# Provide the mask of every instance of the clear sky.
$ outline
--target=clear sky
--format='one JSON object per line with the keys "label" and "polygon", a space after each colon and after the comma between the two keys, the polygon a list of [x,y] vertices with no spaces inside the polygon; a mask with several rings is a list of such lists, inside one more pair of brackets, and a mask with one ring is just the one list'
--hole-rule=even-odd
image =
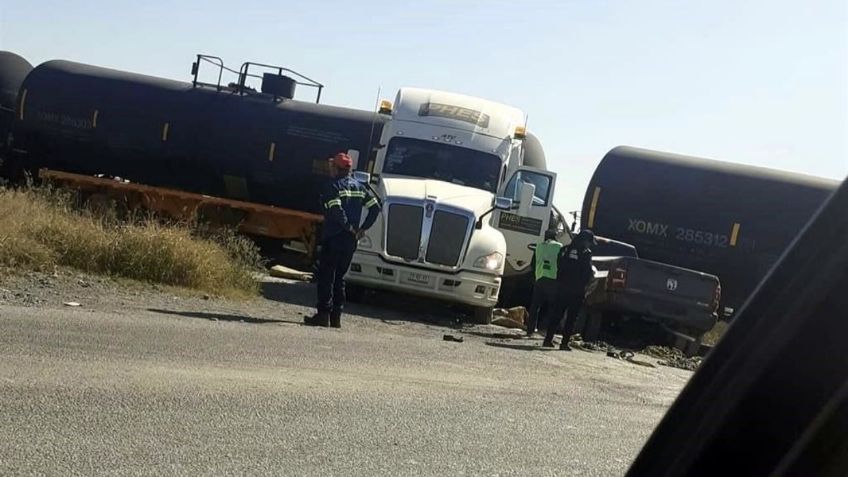
{"label": "clear sky", "polygon": [[729,0],[673,1],[645,0],[404,1],[132,0],[0,0],[0,48],[21,54],[34,64],[58,58],[186,80],[195,52],[214,54],[235,65],[247,60],[287,65],[326,84],[324,103],[372,109],[379,86],[389,99],[400,86],[417,86],[470,94],[517,106],[529,114],[529,127],[543,142],[550,167],[559,174],[557,204],[562,211],[578,210],[591,173],[604,154],[616,145],[630,145],[783,169],[841,179],[848,175],[848,2],[844,0]]}

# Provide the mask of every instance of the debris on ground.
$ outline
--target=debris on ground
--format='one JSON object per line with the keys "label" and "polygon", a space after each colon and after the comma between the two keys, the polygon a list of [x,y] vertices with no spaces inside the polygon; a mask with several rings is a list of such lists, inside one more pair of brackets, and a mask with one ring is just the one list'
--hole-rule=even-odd
{"label": "debris on ground", "polygon": [[639,360],[635,358],[635,353],[631,351],[617,351],[611,350],[606,353],[608,357],[612,357],[612,358],[626,361],[635,364],[647,367],[655,368],[656,366],[651,363],[645,361]]}
{"label": "debris on ground", "polygon": [[651,345],[646,347],[642,352],[652,357],[660,359],[659,364],[662,365],[691,371],[695,371],[702,362],[702,358],[699,356],[688,357],[681,351],[675,348]]}
{"label": "debris on ground", "polygon": [[[643,349],[640,353],[658,359],[657,364],[691,371],[695,371],[702,361],[702,357],[688,357],[681,351],[677,349],[663,346],[649,345]],[[635,358],[635,352],[630,350],[620,350],[606,342],[602,341],[589,342],[583,341],[579,335],[572,335],[569,345],[573,348],[585,351],[605,353],[608,357],[628,361],[632,363],[648,367],[654,367],[653,364]]]}
{"label": "debris on ground", "polygon": [[446,335],[443,335],[443,340],[452,342],[463,343],[465,338],[461,337],[456,337],[452,335],[448,334],[444,334]]}
{"label": "debris on ground", "polygon": [[498,316],[493,319],[491,323],[493,325],[500,326],[508,328],[517,329],[521,329],[521,330],[525,329],[525,325],[516,321],[512,320],[511,318],[507,317]]}
{"label": "debris on ground", "polygon": [[526,308],[522,306],[518,306],[506,309],[502,308],[497,308],[493,310],[493,316],[506,318],[514,322],[521,324],[524,327],[528,320],[528,312]]}
{"label": "debris on ground", "polygon": [[62,303],[66,306],[71,307],[78,307],[82,306],[79,302],[75,302],[71,301],[72,302],[66,302]]}
{"label": "debris on ground", "polygon": [[276,265],[271,268],[269,273],[273,277],[280,278],[303,281],[310,282],[313,277],[313,273],[304,272],[280,265]]}
{"label": "debris on ground", "polygon": [[583,341],[579,333],[570,337],[569,345],[573,347],[584,351],[605,352],[612,350],[616,349],[604,341],[597,341],[591,342]]}

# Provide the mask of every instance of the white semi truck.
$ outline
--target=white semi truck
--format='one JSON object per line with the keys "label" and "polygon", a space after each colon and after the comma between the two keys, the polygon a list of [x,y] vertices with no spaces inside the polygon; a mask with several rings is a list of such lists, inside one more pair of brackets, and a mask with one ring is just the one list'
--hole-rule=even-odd
{"label": "white semi truck", "polygon": [[525,115],[519,109],[478,98],[426,89],[402,88],[393,103],[381,101],[380,114],[387,115],[376,156],[361,179],[369,182],[384,204],[380,218],[361,240],[348,275],[348,283],[356,287],[376,288],[429,297],[470,306],[477,321],[489,321],[505,279],[528,273],[533,251],[527,246],[537,243],[551,224],[556,174],[545,169],[544,154],[533,137],[527,135]]}

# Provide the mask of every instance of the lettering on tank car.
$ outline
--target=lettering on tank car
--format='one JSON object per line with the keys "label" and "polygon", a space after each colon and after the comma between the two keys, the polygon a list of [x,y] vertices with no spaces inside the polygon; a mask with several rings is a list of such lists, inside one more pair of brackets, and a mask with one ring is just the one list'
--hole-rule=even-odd
{"label": "lettering on tank car", "polygon": [[629,221],[628,231],[638,232],[637,233],[656,236],[665,238],[668,234],[669,225],[647,221],[640,219],[630,219]]}
{"label": "lettering on tank car", "polygon": [[80,118],[57,113],[47,112],[38,112],[36,116],[38,120],[47,123],[58,125],[65,128],[86,130],[94,128],[93,118]]}
{"label": "lettering on tank car", "polygon": [[[675,226],[673,229],[674,233],[673,238],[678,241],[691,245],[700,245],[709,247],[726,248],[733,245],[730,237],[726,234],[717,233],[703,230]],[[669,238],[669,229],[673,228],[667,224],[658,223],[640,219],[630,218],[627,231],[650,236],[662,238]]]}
{"label": "lettering on tank car", "polygon": [[729,235],[711,232],[707,231],[680,227],[675,228],[675,239],[684,242],[691,244],[702,245],[710,247],[727,248],[730,243]]}
{"label": "lettering on tank car", "polygon": [[346,143],[350,142],[350,138],[343,134],[335,132],[302,127],[291,126],[287,128],[286,133],[287,136],[309,139],[321,142],[333,144]]}

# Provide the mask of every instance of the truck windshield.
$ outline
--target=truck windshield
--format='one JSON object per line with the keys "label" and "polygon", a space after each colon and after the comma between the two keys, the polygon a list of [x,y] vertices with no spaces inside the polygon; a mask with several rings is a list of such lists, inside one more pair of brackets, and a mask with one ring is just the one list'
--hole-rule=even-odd
{"label": "truck windshield", "polygon": [[495,155],[453,145],[411,138],[395,137],[389,143],[383,170],[384,173],[440,180],[493,192],[497,190],[501,168],[501,160]]}

